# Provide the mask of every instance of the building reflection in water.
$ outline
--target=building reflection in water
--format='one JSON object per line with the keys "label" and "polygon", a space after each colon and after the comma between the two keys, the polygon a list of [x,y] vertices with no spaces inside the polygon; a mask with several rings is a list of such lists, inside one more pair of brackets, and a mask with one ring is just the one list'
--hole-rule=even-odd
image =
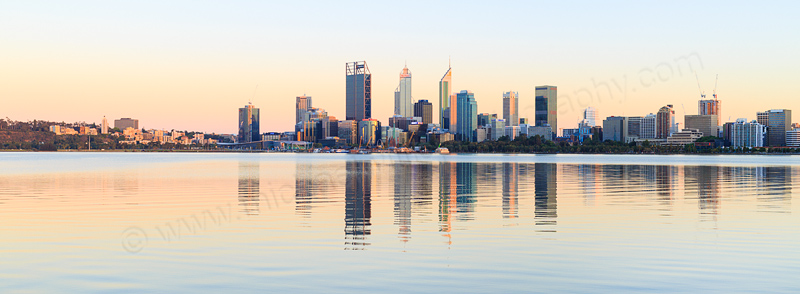
{"label": "building reflection in water", "polygon": [[693,178],[697,185],[698,201],[698,206],[702,214],[709,214],[716,215],[719,213],[720,199],[720,187],[721,167],[717,166],[685,166],[684,173],[687,178]]}
{"label": "building reflection in water", "polygon": [[304,162],[296,162],[295,189],[295,210],[296,214],[306,217],[310,217],[313,198],[312,192],[313,164]]}
{"label": "building reflection in water", "polygon": [[446,237],[450,238],[450,233],[452,229],[452,217],[455,212],[457,179],[456,181],[456,162],[439,162],[439,225],[440,223],[439,231],[444,232]]}
{"label": "building reflection in water", "polygon": [[791,167],[783,166],[772,166],[770,167],[760,167],[764,169],[763,176],[759,182],[760,189],[758,195],[759,211],[779,213],[791,213],[792,179],[792,171]]}
{"label": "building reflection in water", "polygon": [[238,196],[239,205],[242,212],[248,215],[258,215],[260,211],[259,208],[260,182],[260,161],[239,161]]}
{"label": "building reflection in water", "polygon": [[476,177],[477,163],[463,162],[458,162],[456,165],[457,177],[456,181],[457,185],[456,192],[457,194],[456,199],[458,215],[458,220],[470,220],[474,219],[473,213],[474,214],[477,201],[476,191],[477,181]]}
{"label": "building reflection in water", "polygon": [[557,165],[550,163],[535,163],[535,173],[534,177],[535,193],[535,206],[534,211],[535,225],[556,225],[557,213],[557,201],[556,197],[557,183]]}
{"label": "building reflection in water", "polygon": [[345,245],[351,245],[352,247],[344,249],[360,249],[364,246],[369,245],[366,241],[366,236],[370,235],[371,203],[371,196],[372,164],[370,161],[346,161],[346,172],[347,170],[345,193]]}
{"label": "building reflection in water", "polygon": [[397,162],[393,164],[394,170],[394,207],[395,225],[399,226],[399,230],[398,234],[403,241],[406,242],[410,236],[411,232],[412,191],[412,184],[414,180],[412,173],[412,164],[404,162]]}
{"label": "building reflection in water", "polygon": [[599,173],[598,169],[598,165],[584,164],[578,165],[578,180],[580,183],[584,196],[584,204],[587,206],[595,206],[596,188],[597,183],[596,179],[596,175]]}
{"label": "building reflection in water", "polygon": [[515,163],[502,163],[502,208],[503,218],[517,218],[518,216],[519,183],[520,163],[513,162]]}

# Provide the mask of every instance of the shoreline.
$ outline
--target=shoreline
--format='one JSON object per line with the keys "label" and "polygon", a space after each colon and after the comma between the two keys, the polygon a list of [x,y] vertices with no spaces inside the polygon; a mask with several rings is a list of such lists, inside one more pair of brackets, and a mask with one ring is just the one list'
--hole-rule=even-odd
{"label": "shoreline", "polygon": [[[407,155],[424,155],[428,154],[449,155],[560,155],[558,154],[567,155],[697,155],[710,156],[729,155],[733,156],[750,155],[781,155],[785,156],[796,155],[800,155],[799,152],[784,153],[780,152],[729,153],[580,153],[558,152],[511,153],[479,152],[452,152],[449,154],[440,154],[432,152],[374,152],[367,154],[357,154],[359,155],[382,154]],[[285,154],[289,153],[294,154],[352,154],[350,153],[328,153],[322,152],[318,153],[310,152],[292,152],[278,151],[256,150],[251,151],[239,150],[183,150],[161,149],[152,150],[146,149],[127,149],[105,150],[71,150],[45,151],[21,149],[0,149],[0,153],[5,152],[36,153],[42,152],[45,153],[270,153]]]}

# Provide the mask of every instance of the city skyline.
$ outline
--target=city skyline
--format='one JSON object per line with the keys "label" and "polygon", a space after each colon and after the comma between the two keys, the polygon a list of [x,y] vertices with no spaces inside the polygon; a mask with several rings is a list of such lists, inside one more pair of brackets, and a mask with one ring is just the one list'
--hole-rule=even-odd
{"label": "city skyline", "polygon": [[[373,24],[364,46],[347,46],[334,38],[358,31],[332,16],[346,9],[328,2],[301,9],[297,4],[275,4],[275,10],[257,2],[252,9],[237,9],[237,3],[224,10],[210,4],[172,5],[160,3],[71,5],[55,3],[46,7],[22,2],[4,3],[0,15],[7,25],[0,32],[8,45],[0,48],[4,85],[0,89],[0,114],[16,120],[84,121],[100,123],[101,118],[137,117],[148,128],[171,128],[235,134],[236,118],[222,110],[237,108],[250,101],[263,107],[262,131],[289,131],[295,117],[289,113],[294,97],[304,94],[315,97],[315,104],[338,118],[345,118],[345,90],[341,80],[341,63],[356,60],[368,60],[373,76],[373,117],[384,120],[393,114],[393,91],[397,85],[397,69],[406,64],[415,71],[414,100],[427,99],[438,110],[438,84],[450,58],[458,76],[451,93],[470,89],[481,102],[480,112],[502,113],[501,94],[509,89],[520,92],[520,117],[532,119],[535,85],[558,85],[560,128],[576,127],[584,108],[591,106],[608,115],[643,116],[672,103],[681,124],[684,114],[694,114],[699,94],[693,71],[697,71],[703,91],[710,94],[719,73],[718,96],[726,102],[720,120],[755,119],[752,109],[800,109],[796,96],[800,86],[791,82],[800,61],[792,57],[800,42],[782,37],[773,27],[786,27],[790,12],[764,8],[703,3],[691,10],[664,4],[645,7],[637,5],[615,6],[597,3],[574,5],[558,3],[480,5],[476,3],[447,2],[428,4],[414,3],[385,12],[372,8],[364,17]],[[450,18],[435,17],[430,12],[446,8],[475,10],[481,24],[450,25]],[[463,46],[454,41],[438,46],[440,35],[429,32],[431,27],[447,27],[452,40],[468,37],[474,45]],[[315,15],[311,23],[286,29],[281,25],[301,13]],[[539,38],[527,32],[547,29],[556,42],[544,47]],[[387,15],[399,13],[418,19],[418,23],[393,22]],[[521,16],[536,9],[551,11],[535,21]],[[201,20],[210,17],[219,18],[220,29],[211,28]],[[519,15],[520,23],[512,27],[498,20]],[[515,46],[494,46],[504,39],[515,39]],[[407,40],[401,51],[394,43],[397,38]],[[172,113],[173,108],[187,108],[186,113]],[[695,19],[697,24],[686,24],[679,19]],[[756,18],[747,26],[737,20]],[[29,107],[30,100],[40,102],[39,108]],[[283,16],[275,11],[291,11]],[[729,28],[718,33],[717,27]]]}

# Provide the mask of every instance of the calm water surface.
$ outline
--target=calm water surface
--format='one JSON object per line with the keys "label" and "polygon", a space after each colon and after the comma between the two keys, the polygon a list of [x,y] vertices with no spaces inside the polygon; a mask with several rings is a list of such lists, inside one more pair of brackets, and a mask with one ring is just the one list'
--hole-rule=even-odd
{"label": "calm water surface", "polygon": [[0,153],[0,292],[275,292],[280,291],[323,292],[699,292],[794,292],[800,289],[800,220],[793,194],[800,190],[800,157],[792,156],[482,155],[180,154],[113,153]]}

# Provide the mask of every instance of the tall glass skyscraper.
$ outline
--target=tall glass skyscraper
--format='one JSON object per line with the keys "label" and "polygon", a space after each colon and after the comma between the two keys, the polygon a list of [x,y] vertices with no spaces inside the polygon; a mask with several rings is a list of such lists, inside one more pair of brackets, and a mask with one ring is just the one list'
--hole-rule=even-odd
{"label": "tall glass skyscraper", "polygon": [[595,108],[591,107],[587,107],[584,111],[583,119],[583,123],[588,126],[597,126],[597,111]]}
{"label": "tall glass skyscraper", "polygon": [[399,115],[405,117],[414,117],[412,94],[412,85],[411,74],[406,66],[400,74],[400,79],[399,84],[395,91],[395,103],[394,114]]}
{"label": "tall glass skyscraper", "polygon": [[535,87],[535,126],[542,126],[548,123],[553,132],[558,132],[557,119],[557,86],[548,86],[539,86]]}
{"label": "tall glass skyscraper", "polygon": [[791,130],[792,119],[791,116],[791,110],[785,109],[774,109],[768,111],[767,137],[768,141],[768,146],[773,147],[777,147],[786,146],[786,132]]}
{"label": "tall glass skyscraper", "polygon": [[302,121],[304,117],[306,111],[307,111],[312,108],[312,97],[303,95],[304,96],[297,96],[296,99],[296,123],[298,123]]}
{"label": "tall glass skyscraper", "polygon": [[356,62],[346,63],[346,120],[354,120],[359,121],[371,118],[371,74],[365,61],[358,61]]}
{"label": "tall glass skyscraper", "polygon": [[239,108],[239,133],[237,138],[239,143],[248,143],[257,141],[261,141],[260,128],[260,119],[259,108],[255,108],[251,102],[243,108]]}
{"label": "tall glass skyscraper", "polygon": [[451,103],[450,99],[452,84],[452,70],[448,65],[448,69],[442,78],[439,83],[439,95],[440,117],[440,124],[442,129],[450,129],[451,107]]}
{"label": "tall glass skyscraper", "polygon": [[473,134],[477,127],[477,117],[478,113],[477,108],[477,103],[474,97],[474,93],[464,90],[456,95],[458,113],[457,120],[456,139],[463,141],[472,142],[474,141]]}
{"label": "tall glass skyscraper", "polygon": [[503,94],[503,118],[508,122],[509,126],[515,126],[519,125],[519,109],[518,92],[509,91]]}

